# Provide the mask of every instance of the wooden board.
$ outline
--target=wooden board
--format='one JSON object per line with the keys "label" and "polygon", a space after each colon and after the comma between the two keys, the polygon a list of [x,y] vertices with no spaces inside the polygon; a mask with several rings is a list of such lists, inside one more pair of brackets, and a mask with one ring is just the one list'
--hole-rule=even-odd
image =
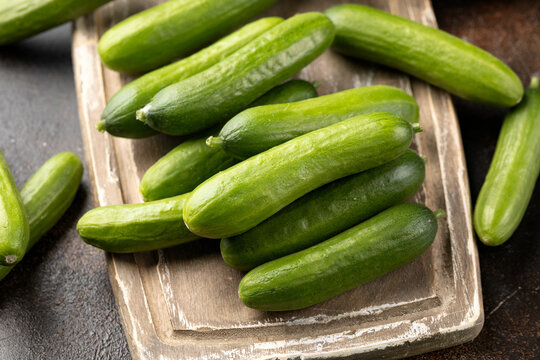
{"label": "wooden board", "polygon": [[[237,286],[242,274],[227,267],[220,258],[218,241],[201,241],[167,250],[131,255],[107,255],[110,277],[133,359],[211,359],[322,358],[355,357],[360,354],[367,358],[400,358],[469,341],[477,335],[484,323],[477,250],[472,232],[469,187],[458,123],[449,95],[445,92],[392,70],[341,56],[329,50],[298,74],[301,79],[321,81],[320,95],[361,86],[384,84],[397,86],[414,95],[420,106],[420,122],[425,132],[416,135],[413,147],[428,159],[425,183],[413,200],[424,203],[432,209],[443,208],[447,213],[446,219],[439,221],[439,230],[433,246],[419,259],[382,277],[323,303],[304,310],[278,313],[256,311],[243,306],[237,296]],[[120,139],[99,133],[94,128],[107,101],[120,87],[131,79],[103,67],[96,52],[97,39],[111,25],[131,14],[161,1],[116,0],[93,14],[77,20],[73,37],[73,59],[82,133],[96,206],[142,202],[138,189],[139,182],[146,169],[181,140],[173,137],[159,136],[143,140]],[[435,27],[436,22],[429,0],[380,0],[362,2]],[[282,0],[264,15],[290,16],[299,12],[322,10],[334,4],[355,1],[307,0]]]}

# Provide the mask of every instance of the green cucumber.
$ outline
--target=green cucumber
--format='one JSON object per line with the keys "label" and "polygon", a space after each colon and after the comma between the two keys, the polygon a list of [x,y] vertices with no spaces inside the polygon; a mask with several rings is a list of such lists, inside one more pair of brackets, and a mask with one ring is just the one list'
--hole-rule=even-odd
{"label": "green cucumber", "polygon": [[27,216],[18,190],[8,165],[1,151],[0,152],[0,265],[14,265],[20,261],[24,255],[29,239],[29,229]]}
{"label": "green cucumber", "polygon": [[[72,203],[80,184],[83,171],[83,167],[79,158],[73,153],[66,152],[55,155],[42,165],[31,177],[22,188],[20,193],[22,201],[28,217],[29,229],[29,241],[25,252],[30,250],[46,232],[50,230],[59,220]],[[14,266],[0,266],[0,280],[6,276]]]}
{"label": "green cucumber", "polygon": [[302,250],[327,239],[394,205],[401,203],[413,195],[421,186],[425,173],[424,161],[414,151],[408,150],[399,157],[381,166],[338,180],[305,195],[249,231],[234,237],[221,239],[221,254],[227,264],[239,270],[249,270],[268,261]]}
{"label": "green cucumber", "polygon": [[[152,201],[174,196],[192,191],[195,187],[218,172],[227,168],[239,161],[227,154],[222,150],[206,146],[206,139],[210,134],[215,135],[220,129],[213,129],[208,132],[180,144],[160,159],[146,171],[140,183],[140,191],[146,201]],[[255,106],[264,104],[294,102],[317,96],[316,90],[312,84],[303,80],[292,80],[273,88],[249,106]]]}
{"label": "green cucumber", "polygon": [[239,295],[243,303],[250,308],[267,311],[281,311],[305,308],[333,297],[370,281],[410,262],[422,254],[433,243],[437,230],[437,219],[445,213],[441,211],[434,213],[423,205],[412,203],[408,203],[395,206],[384,211],[364,222],[323,242],[304,250],[269,262],[258,267],[246,274],[239,284]]}
{"label": "green cucumber", "polygon": [[336,37],[332,48],[341,53],[389,66],[413,75],[467,100],[489,105],[507,107],[517,105],[523,94],[523,87],[517,75],[507,66],[494,56],[483,50],[443,31],[394,15],[366,6],[346,4],[328,8],[325,13],[336,25]]}
{"label": "green cucumber", "polygon": [[399,156],[410,145],[414,132],[413,126],[406,121],[390,113],[371,113],[352,118],[301,136],[248,159],[230,168],[215,175],[197,187],[186,202],[184,209],[184,220],[189,230],[201,236],[211,238],[220,238],[232,236],[245,232],[263,221],[290,203],[316,188],[343,177],[357,173],[383,164]]}
{"label": "green cucumber", "polygon": [[538,87],[538,77],[533,77],[530,88],[526,90],[524,98],[520,104],[510,111],[503,123],[492,162],[478,198],[474,213],[474,224],[477,235],[484,244],[492,246],[500,245],[510,238],[522,220],[532,195],[537,180],[540,173],[540,91]]}
{"label": "green cucumber", "polygon": [[126,73],[139,73],[154,69],[200,48],[265,10],[273,4],[276,0],[171,0],[136,14],[119,23],[107,31],[100,39],[98,45],[98,52],[104,64],[111,69]]}
{"label": "green cucumber", "polygon": [[90,12],[96,8],[110,1],[111,0],[87,0],[83,1],[77,0],[4,0],[0,2],[0,45],[6,44],[22,40],[29,37],[61,24],[75,19],[80,16]]}
{"label": "green cucumber", "polygon": [[188,57],[146,74],[131,82],[119,90],[110,100],[105,108],[97,127],[101,131],[106,131],[114,136],[132,138],[143,138],[157,134],[157,132],[136,119],[136,111],[151,101],[152,97],[165,87],[194,75],[212,66],[230,55],[266,31],[284,20],[278,17],[269,17],[257,20],[245,26],[208,47]]}
{"label": "green cucumber", "polygon": [[183,220],[183,209],[185,200],[190,195],[189,193],[174,197],[141,204],[129,204],[100,207],[87,212],[79,221],[77,225],[77,230],[84,241],[89,244],[109,252],[122,253],[128,253],[155,250],[174,246],[198,239],[196,235],[192,234],[185,226]]}
{"label": "green cucumber", "polygon": [[381,85],[352,89],[287,105],[271,105],[249,109],[242,112],[226,123],[218,136],[209,138],[207,142],[209,146],[222,148],[229,154],[239,158],[246,158],[264,151],[298,136],[361,114],[373,112],[390,112],[412,123],[418,122],[418,106],[414,98],[398,88]]}
{"label": "green cucumber", "polygon": [[137,111],[137,118],[156,130],[171,135],[186,135],[200,131],[227,120],[246,108],[252,102],[269,90],[298,72],[326,50],[333,40],[334,29],[330,20],[321,13],[312,12],[294,16],[277,25],[222,61],[202,72],[168,87],[159,92],[143,109]]}

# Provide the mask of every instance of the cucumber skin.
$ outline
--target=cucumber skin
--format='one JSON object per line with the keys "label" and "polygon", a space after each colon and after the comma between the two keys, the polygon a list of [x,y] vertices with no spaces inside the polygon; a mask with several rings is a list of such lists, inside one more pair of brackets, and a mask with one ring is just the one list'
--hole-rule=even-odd
{"label": "cucumber skin", "polygon": [[109,252],[122,253],[128,253],[160,249],[177,245],[195,240],[199,237],[191,233],[185,226],[182,218],[184,203],[189,194],[185,194],[174,197],[141,204],[129,204],[100,207],[89,211],[80,219],[77,225],[77,230],[84,241],[89,244]]}
{"label": "cucumber skin", "polygon": [[[21,189],[20,193],[23,204],[27,214],[29,226],[29,241],[26,249],[26,253],[37,243],[39,239],[55,225],[70,206],[76,194],[80,184],[83,172],[83,166],[79,158],[74,153],[64,152],[56,155],[52,157],[41,166],[30,178]],[[11,270],[15,266],[0,266],[0,280],[4,278]]]}
{"label": "cucumber skin", "polygon": [[186,58],[146,74],[124,86],[113,96],[107,104],[101,117],[101,121],[98,125],[99,131],[106,131],[112,135],[119,137],[134,138],[145,138],[159,133],[136,119],[136,111],[151,101],[152,97],[165,87],[194,75],[210,67],[233,53],[272,27],[284,20],[278,17],[267,17],[250,23],[206,48]]}
{"label": "cucumber skin", "polygon": [[333,21],[336,27],[336,37],[333,46],[335,50],[344,54],[393,67],[422,79],[464,99],[493,106],[508,107],[516,105],[523,95],[523,87],[517,75],[507,66],[494,56],[479,48],[445,32],[377,9],[359,5],[346,4],[332,7],[326,10],[325,14]]}
{"label": "cucumber skin", "polygon": [[77,0],[5,0],[0,2],[0,45],[12,43],[29,37],[56,26],[74,19],[89,12],[111,0],[87,0],[83,1]]}
{"label": "cucumber skin", "polygon": [[261,265],[244,276],[239,285],[239,295],[243,303],[250,308],[267,311],[281,311],[305,308],[328,299],[372,280],[406,264],[418,257],[433,243],[437,230],[437,220],[432,211],[420,204],[408,203],[395,206],[348,230],[326,241],[304,250]]}
{"label": "cucumber skin", "polygon": [[127,18],[110,29],[100,38],[98,45],[98,52],[104,64],[111,69],[126,73],[139,73],[154,69],[191,52],[218,38],[232,29],[269,8],[276,0],[170,0]]}
{"label": "cucumber skin", "polygon": [[222,61],[201,73],[170,86],[159,92],[150,103],[137,112],[137,118],[156,130],[171,135],[186,135],[203,130],[231,118],[269,90],[292,76],[324,52],[330,45],[334,36],[334,28],[330,20],[322,14],[312,12],[294,16],[277,25]]}
{"label": "cucumber skin", "polygon": [[358,115],[373,112],[390,112],[412,123],[418,122],[419,111],[416,100],[402,90],[391,86],[376,85],[374,86],[352,89],[303,101],[288,105],[271,105],[248,109],[240,113],[225,124],[219,135],[220,143],[217,147],[222,147],[226,152],[233,156],[244,159],[264,151],[298,136],[333,124]]}
{"label": "cucumber skin", "polygon": [[[140,183],[140,191],[145,201],[153,201],[186,193],[191,191],[202,182],[217,173],[235,164],[238,160],[228,155],[221,149],[212,148],[206,145],[206,138],[210,135],[214,135],[219,131],[217,127],[196,138],[185,141],[166,154],[147,170]],[[312,84],[303,80],[291,80],[272,89],[254,102],[251,106],[266,104],[294,102],[317,96],[316,90]]]}
{"label": "cucumber skin", "polygon": [[363,115],[311,132],[252,157],[230,168],[215,175],[197,187],[186,202],[184,209],[184,220],[189,230],[203,237],[214,238],[230,237],[245,232],[263,221],[290,203],[311,191],[334,180],[381,165],[397,157],[409,147],[414,131],[411,124],[389,113],[373,113]]}
{"label": "cucumber skin", "polygon": [[414,151],[408,150],[400,156],[381,166],[336,181],[309,193],[250,230],[238,236],[221,240],[221,254],[226,263],[236,269],[245,271],[267,262],[312,246],[358,224],[374,215],[411,197],[420,188],[426,172],[424,162]]}
{"label": "cucumber skin", "polygon": [[540,172],[540,91],[536,82],[536,87],[532,87],[526,90],[524,98],[520,104],[509,112],[503,123],[492,161],[487,175],[478,197],[474,213],[474,227],[479,238],[485,245],[496,246],[502,244],[510,238],[520,223],[524,215],[531,197]]}

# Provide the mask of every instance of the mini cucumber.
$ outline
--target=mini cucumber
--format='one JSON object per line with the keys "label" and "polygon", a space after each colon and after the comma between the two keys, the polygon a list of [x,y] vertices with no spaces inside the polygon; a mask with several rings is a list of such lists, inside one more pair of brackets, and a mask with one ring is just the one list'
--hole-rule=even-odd
{"label": "mini cucumber", "polygon": [[273,4],[276,0],[170,0],[132,16],[119,23],[107,31],[100,39],[98,45],[98,52],[104,64],[111,69],[126,73],[139,73],[154,69],[168,63],[172,60],[188,54],[212,41],[265,10]]}
{"label": "mini cucumber", "polygon": [[474,224],[477,235],[484,244],[492,246],[500,245],[510,238],[523,218],[540,172],[540,91],[538,87],[538,77],[533,77],[530,88],[526,90],[524,98],[518,106],[511,110],[504,121],[497,144],[494,156],[477,201],[474,214]]}
{"label": "mini cucumber", "polygon": [[206,48],[188,57],[146,74],[131,82],[119,90],[110,100],[105,108],[100,121],[97,125],[98,130],[107,132],[114,136],[132,138],[143,138],[157,134],[157,132],[136,119],[136,111],[151,101],[152,97],[165,87],[194,75],[212,66],[230,55],[266,31],[284,20],[278,17],[268,17],[254,21]]}
{"label": "mini cucumber", "polygon": [[442,210],[434,213],[423,205],[412,203],[408,203],[395,206],[348,230],[308,249],[271,261],[256,268],[243,277],[239,285],[239,296],[245,305],[255,309],[267,311],[280,311],[301,309],[323,301],[368,282],[408,263],[422,254],[433,243],[437,230],[437,218],[443,215]]}
{"label": "mini cucumber", "polygon": [[249,109],[240,113],[225,124],[218,137],[210,137],[207,142],[210,147],[223,148],[230,155],[240,158],[246,158],[264,151],[298,136],[361,114],[373,112],[390,112],[412,123],[418,122],[418,106],[414,98],[398,88],[381,85],[352,89],[287,105],[271,105]]}
{"label": "mini cucumber", "polygon": [[411,143],[414,130],[410,123],[390,113],[371,113],[352,118],[301,136],[248,159],[215,175],[197,187],[186,202],[184,209],[184,220],[189,230],[203,237],[214,238],[230,237],[244,232],[260,223],[290,203],[316,188],[343,177],[357,173],[383,164],[399,156]]}
{"label": "mini cucumber", "polygon": [[14,265],[20,261],[24,255],[29,239],[29,229],[27,216],[18,190],[8,165],[1,151],[0,152],[0,265]]}
{"label": "mini cucumber", "polygon": [[408,150],[399,157],[381,166],[338,180],[307,194],[252,229],[238,236],[221,240],[221,254],[227,264],[239,270],[249,270],[268,261],[302,250],[327,239],[394,205],[401,203],[413,195],[421,186],[425,173],[424,161],[414,151]]}
{"label": "mini cucumber", "polygon": [[321,13],[312,12],[293,16],[272,28],[227,58],[204,71],[168,87],[159,92],[150,103],[137,112],[137,118],[156,130],[171,135],[186,135],[203,130],[231,118],[269,90],[298,72],[326,50],[333,40],[334,28],[329,19]]}
{"label": "mini cucumber", "polygon": [[198,239],[196,235],[192,234],[185,226],[183,220],[183,209],[185,200],[190,195],[189,193],[174,197],[141,204],[129,204],[100,207],[89,211],[80,219],[77,225],[77,230],[84,241],[89,244],[109,252],[120,253],[128,253],[155,250],[174,246]]}
{"label": "mini cucumber", "polygon": [[[22,201],[28,217],[29,229],[29,240],[26,251],[30,250],[44,234],[52,228],[59,220],[72,203],[80,184],[83,171],[83,167],[79,158],[73,153],[66,152],[55,155],[51,158],[40,167],[23,186],[20,193]],[[0,280],[6,276],[14,266],[0,266]]]}
{"label": "mini cucumber", "polygon": [[[195,187],[218,172],[227,168],[236,163],[236,159],[226,154],[223,150],[206,146],[206,139],[210,134],[215,135],[220,129],[214,129],[197,137],[183,142],[160,159],[146,171],[140,183],[140,191],[146,201],[152,201],[174,196],[192,191]],[[249,106],[256,106],[266,104],[292,102],[318,96],[313,84],[303,80],[291,80],[272,89]]]}
{"label": "mini cucumber", "polygon": [[491,54],[446,32],[397,16],[370,7],[352,4],[336,5],[326,10],[325,14],[332,20],[336,27],[336,36],[333,47],[337,52],[393,67],[413,75],[467,100],[489,105],[507,107],[517,105],[523,94],[523,87],[517,75],[507,66]]}

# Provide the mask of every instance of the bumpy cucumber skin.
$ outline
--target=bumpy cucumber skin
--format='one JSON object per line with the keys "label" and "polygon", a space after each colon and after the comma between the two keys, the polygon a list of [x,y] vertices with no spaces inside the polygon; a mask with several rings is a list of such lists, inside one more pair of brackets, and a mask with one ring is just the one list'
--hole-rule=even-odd
{"label": "bumpy cucumber skin", "polygon": [[280,311],[300,309],[316,304],[363,284],[404,265],[418,257],[433,243],[437,230],[437,219],[431,210],[420,204],[408,203],[395,206],[382,212],[366,221],[326,241],[304,250],[269,262],[256,268],[243,277],[239,286],[239,296],[244,304],[255,309],[267,311]]}
{"label": "bumpy cucumber skin", "polygon": [[197,187],[186,202],[184,210],[184,219],[187,226],[191,231],[203,237],[216,238],[230,237],[245,232],[263,221],[290,203],[316,188],[343,177],[357,173],[383,164],[399,156],[410,145],[414,131],[411,124],[389,113],[371,113],[352,118],[319,130],[311,132],[252,157],[230,168],[215,175]]}
{"label": "bumpy cucumber skin", "polygon": [[[151,166],[144,175],[140,184],[140,191],[146,201],[153,201],[186,193],[191,191],[202,182],[217,173],[235,164],[238,160],[225,153],[222,149],[206,146],[206,138],[210,135],[216,135],[220,128],[215,128],[194,139],[188,140],[177,146]],[[291,80],[272,89],[254,102],[251,106],[298,101],[318,96],[313,84],[303,80]]]}
{"label": "bumpy cucumber skin", "polygon": [[198,239],[198,237],[190,232],[183,223],[183,211],[184,203],[189,194],[184,194],[174,197],[141,204],[129,204],[100,207],[87,212],[78,222],[77,229],[82,239],[89,244],[109,252],[122,253],[128,253],[155,250],[174,246]]}
{"label": "bumpy cucumber skin", "polygon": [[100,38],[98,45],[98,52],[104,64],[111,69],[126,73],[139,73],[154,69],[168,63],[172,60],[188,54],[225,34],[225,33],[262,12],[271,6],[276,0],[170,0],[127,18],[110,29]]}
{"label": "bumpy cucumber skin", "polygon": [[336,27],[336,36],[333,46],[339,52],[396,68],[440,87],[451,93],[468,100],[493,106],[508,107],[516,105],[523,95],[523,87],[517,75],[507,66],[494,56],[483,50],[443,31],[366,6],[346,4],[332,7],[326,10],[325,14],[333,21]]}
{"label": "bumpy cucumber skin", "polygon": [[492,162],[477,201],[474,214],[474,224],[477,235],[484,244],[492,246],[500,245],[509,239],[516,229],[521,221],[527,208],[540,172],[540,91],[538,87],[538,79],[532,81],[532,87],[526,90],[524,98],[520,104],[510,111],[503,123]]}
{"label": "bumpy cucumber skin", "polygon": [[358,115],[373,112],[390,112],[412,123],[417,122],[419,110],[416,101],[409,95],[400,89],[391,86],[377,85],[368,87],[352,89],[295,103],[287,106],[273,105],[248,109],[240,113],[225,124],[219,135],[219,144],[212,144],[212,139],[209,140],[211,146],[221,147],[230,155],[240,158],[246,158],[264,151],[298,136],[333,124]]}
{"label": "bumpy cucumber skin", "polygon": [[361,173],[338,180],[307,194],[249,231],[234,237],[221,239],[221,254],[226,263],[236,269],[245,271],[272,260],[302,250],[327,239],[394,205],[401,203],[413,195],[421,187],[425,174],[425,163],[414,151],[408,150],[402,155],[388,163]]}
{"label": "bumpy cucumber skin", "polygon": [[136,119],[136,111],[151,101],[152,97],[165,87],[194,75],[210,67],[233,53],[272,27],[284,20],[278,17],[270,17],[257,20],[245,26],[208,47],[188,57],[144,75],[126,85],[111,98],[104,110],[98,127],[99,131],[106,131],[112,135],[119,137],[134,138],[145,138],[159,133]]}
{"label": "bumpy cucumber skin", "polygon": [[326,50],[330,45],[334,36],[334,28],[330,20],[321,13],[312,12],[294,16],[277,25],[222,61],[202,72],[168,87],[159,92],[150,103],[137,112],[137,118],[160,132],[172,135],[184,135],[203,130],[231,118],[269,90],[298,72]]}
{"label": "bumpy cucumber skin", "polygon": [[0,265],[14,265],[20,261],[24,255],[29,239],[29,228],[27,216],[18,190],[8,165],[1,151],[0,152]]}
{"label": "bumpy cucumber skin", "polygon": [[[26,251],[30,250],[44,234],[52,228],[59,220],[72,203],[80,184],[83,172],[83,166],[79,158],[73,153],[66,152],[55,155],[51,158],[40,167],[25,184],[20,192],[22,201],[27,214],[29,225],[29,240]],[[0,280],[4,278],[11,270],[14,266],[0,266]]]}
{"label": "bumpy cucumber skin", "polygon": [[36,34],[56,26],[74,19],[89,12],[111,0],[87,0],[83,1],[77,0],[5,0],[0,2],[0,45],[6,44],[22,40]]}

